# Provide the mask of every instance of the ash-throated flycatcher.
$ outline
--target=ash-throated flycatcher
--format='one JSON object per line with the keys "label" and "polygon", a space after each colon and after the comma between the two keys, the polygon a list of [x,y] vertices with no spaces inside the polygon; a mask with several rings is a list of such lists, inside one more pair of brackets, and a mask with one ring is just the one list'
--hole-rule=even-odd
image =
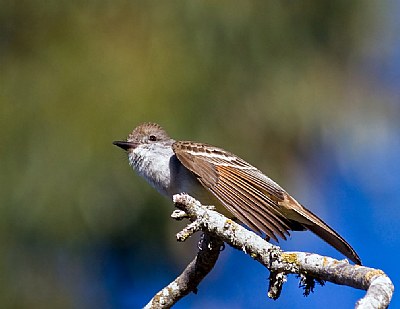
{"label": "ash-throated flycatcher", "polygon": [[114,141],[115,145],[127,151],[130,165],[154,187],[161,193],[171,198],[174,194],[187,193],[197,199],[203,204],[216,206],[217,210],[228,216],[236,218],[255,231],[265,233],[267,237],[277,241],[277,235],[285,240],[290,230],[297,231],[310,230],[355,263],[361,265],[361,260],[355,251],[342,237],[319,218],[300,204],[276,183],[256,168],[237,156],[222,149],[206,144],[189,141],[176,141],[170,138],[162,127],[154,123],[144,123],[135,128],[125,141]]}

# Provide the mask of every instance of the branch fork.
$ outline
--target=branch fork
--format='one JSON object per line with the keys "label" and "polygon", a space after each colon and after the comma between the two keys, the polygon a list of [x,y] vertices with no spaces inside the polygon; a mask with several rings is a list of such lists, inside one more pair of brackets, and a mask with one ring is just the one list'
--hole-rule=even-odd
{"label": "branch fork", "polygon": [[366,295],[355,304],[355,309],[386,308],[389,304],[393,295],[394,287],[389,277],[381,270],[355,265],[350,265],[347,260],[337,260],[332,258],[304,252],[284,252],[277,246],[270,244],[259,236],[213,210],[211,206],[202,206],[199,201],[186,194],[177,194],[172,198],[178,210],[173,211],[172,218],[179,220],[187,217],[192,222],[177,234],[177,241],[184,241],[195,233],[201,230],[204,234],[199,244],[199,250],[195,258],[177,278],[153,297],[144,308],[169,308],[182,298],[191,292],[197,293],[197,287],[206,275],[211,271],[217,260],[220,252],[225,243],[243,252],[266,267],[270,272],[268,298],[277,299],[280,295],[288,274],[297,274],[300,278],[300,286],[304,288],[304,295],[310,294],[318,282],[321,286],[326,281],[368,291]]}

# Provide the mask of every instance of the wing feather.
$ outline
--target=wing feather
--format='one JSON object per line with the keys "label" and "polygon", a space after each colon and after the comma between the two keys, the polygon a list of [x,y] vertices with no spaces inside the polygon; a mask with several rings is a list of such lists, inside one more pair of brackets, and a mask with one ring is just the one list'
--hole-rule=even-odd
{"label": "wing feather", "polygon": [[[286,240],[285,233],[289,235],[288,231],[289,229],[283,218],[281,219],[275,209],[271,207],[273,202],[251,183],[249,183],[248,179],[238,177],[229,167],[219,167],[219,174],[225,176],[220,178],[229,183],[230,187],[233,192],[237,192],[241,195],[243,202],[243,207],[262,216],[264,225],[267,226],[281,237]],[[260,230],[264,232],[263,229]]]}
{"label": "wing feather", "polygon": [[[210,189],[211,192],[217,196],[220,201],[234,216],[253,230],[259,232],[263,231],[269,238],[272,238],[277,241],[277,239],[272,230],[262,224],[260,219],[258,215],[250,212],[246,211],[246,209],[239,206],[243,203],[239,196],[234,194],[233,195],[232,191],[223,184],[217,190],[213,189]],[[226,203],[226,201],[231,201],[234,203]]]}
{"label": "wing feather", "polygon": [[[257,169],[241,159],[228,153],[221,151],[217,148],[207,145],[207,147],[215,150],[212,153],[206,154],[198,152],[198,148],[205,146],[201,144],[182,142],[177,142],[172,145],[176,155],[183,165],[194,173],[198,178],[205,188],[215,195],[223,205],[236,217],[255,231],[263,232],[271,238],[277,240],[276,235],[286,240],[285,234],[289,235],[289,221],[279,213],[278,208],[277,201],[282,199],[282,195],[278,194],[278,190],[270,190],[267,195],[262,191],[267,191],[270,186],[266,185],[264,181],[254,176],[254,173],[247,173]],[[234,174],[238,170],[229,165],[233,163],[235,167],[239,167],[240,175]]]}
{"label": "wing feather", "polygon": [[[226,181],[224,178],[219,185],[213,188],[213,190],[218,197],[220,197],[221,188],[226,188],[230,193],[231,191],[231,196],[235,196],[237,201],[236,203],[232,203],[230,199],[229,202],[238,212],[248,214],[248,217],[253,218],[253,222],[257,227],[256,231],[263,232],[269,236],[277,241],[276,234],[285,239],[286,239],[284,233],[277,227],[276,223],[271,220],[266,214],[256,209],[257,205],[253,203],[250,199],[248,199],[244,192],[236,188],[231,181]],[[222,201],[227,204],[226,200]]]}

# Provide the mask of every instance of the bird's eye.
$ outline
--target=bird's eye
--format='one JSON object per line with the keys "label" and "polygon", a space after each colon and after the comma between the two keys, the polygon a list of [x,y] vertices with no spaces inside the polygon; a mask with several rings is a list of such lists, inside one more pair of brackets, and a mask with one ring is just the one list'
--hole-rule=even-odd
{"label": "bird's eye", "polygon": [[149,138],[150,141],[156,141],[157,139],[155,135],[150,135]]}

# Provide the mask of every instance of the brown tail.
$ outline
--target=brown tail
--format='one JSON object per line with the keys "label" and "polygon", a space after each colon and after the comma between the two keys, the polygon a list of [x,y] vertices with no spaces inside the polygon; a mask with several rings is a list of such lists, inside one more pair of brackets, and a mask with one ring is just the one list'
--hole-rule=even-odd
{"label": "brown tail", "polygon": [[296,221],[309,230],[315,234],[326,242],[344,255],[356,264],[361,265],[361,259],[355,251],[342,237],[319,218],[296,201],[288,195],[286,194],[284,203],[281,204],[281,206],[286,206],[284,212],[286,217],[287,217],[291,220]]}
{"label": "brown tail", "polygon": [[318,236],[333,247],[344,255],[356,264],[361,265],[361,259],[352,247],[338,234],[328,226],[325,223],[325,226],[311,222],[311,224],[303,224],[305,227]]}

